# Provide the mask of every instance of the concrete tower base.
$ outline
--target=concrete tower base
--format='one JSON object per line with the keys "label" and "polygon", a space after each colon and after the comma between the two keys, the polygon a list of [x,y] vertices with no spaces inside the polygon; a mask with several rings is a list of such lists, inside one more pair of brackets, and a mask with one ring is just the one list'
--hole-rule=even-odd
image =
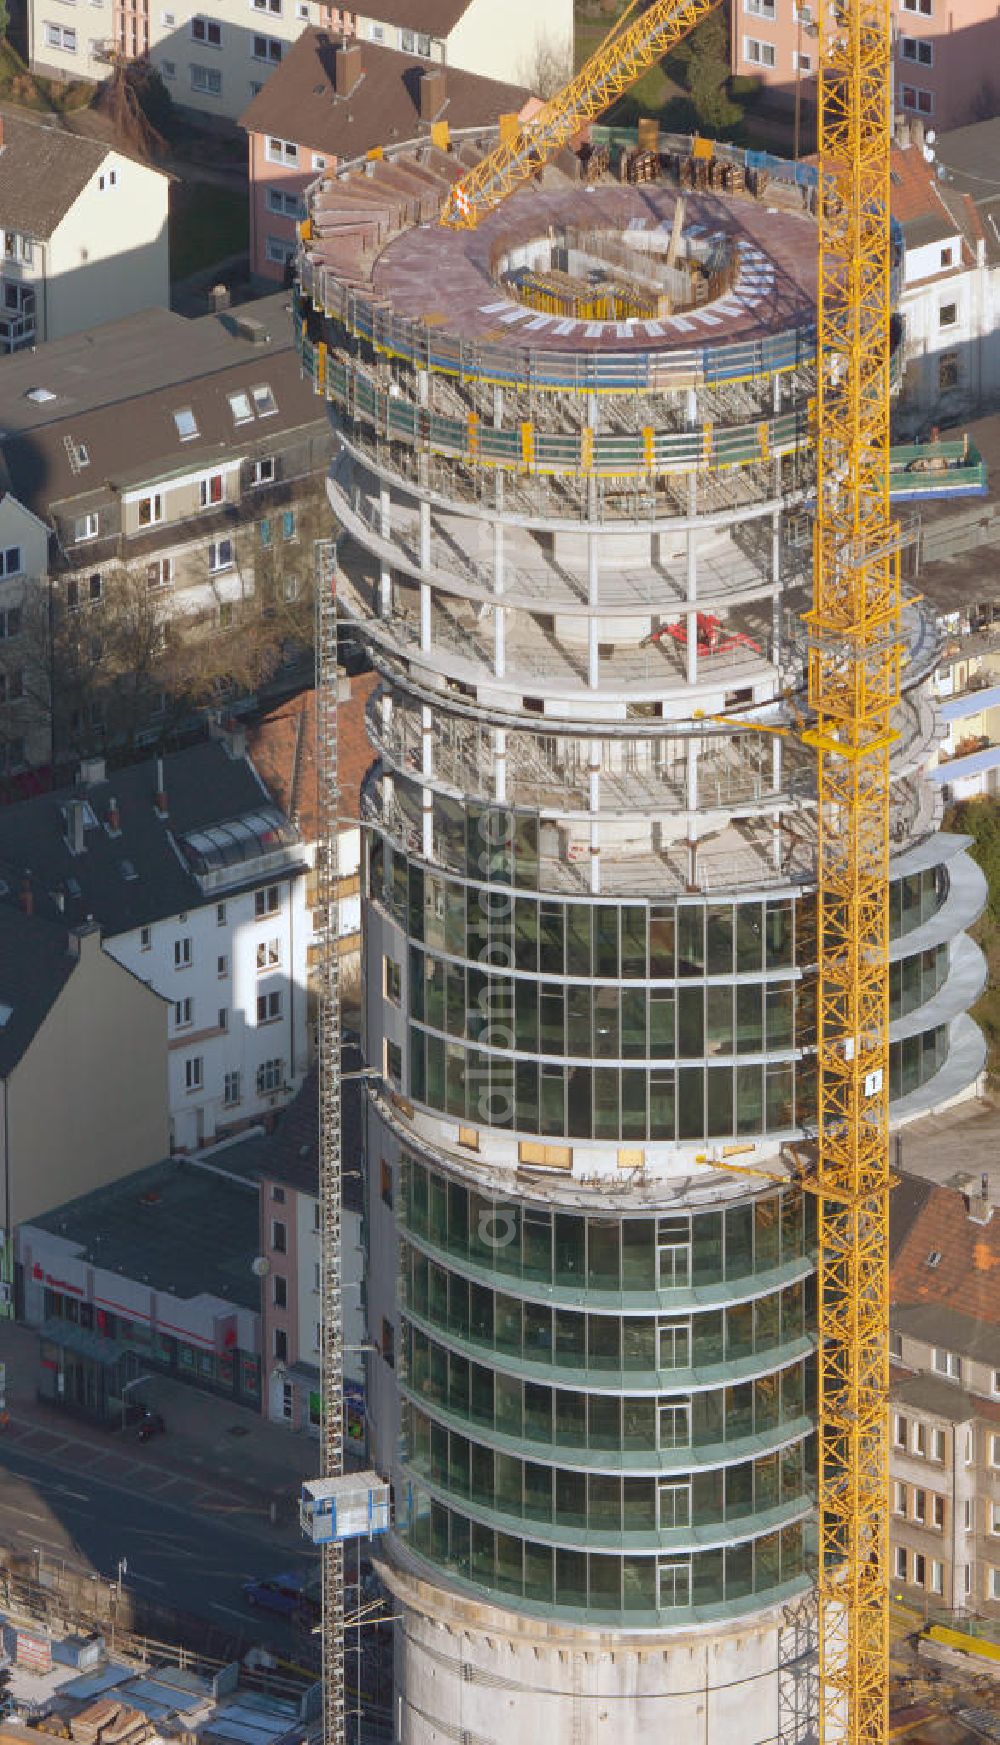
{"label": "concrete tower base", "polygon": [[812,1745],[817,1738],[816,1615],[813,1593],[729,1623],[715,1621],[701,1629],[648,1634],[566,1627],[484,1604],[421,1578],[408,1558],[381,1571],[403,1612],[396,1629],[397,1738],[405,1745],[619,1745]]}

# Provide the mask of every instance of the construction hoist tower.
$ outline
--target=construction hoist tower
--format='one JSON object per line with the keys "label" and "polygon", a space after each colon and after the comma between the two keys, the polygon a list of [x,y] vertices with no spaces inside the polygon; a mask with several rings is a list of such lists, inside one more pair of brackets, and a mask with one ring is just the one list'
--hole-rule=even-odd
{"label": "construction hoist tower", "polygon": [[[315,189],[303,231],[296,322],[305,367],[330,405],[337,446],[328,489],[341,534],[319,588],[323,910],[324,1478],[302,1505],[310,1532],[341,1481],[335,866],[335,584],[383,682],[367,709],[377,761],[363,789],[369,1172],[368,1309],[380,1359],[368,1366],[375,1458],[396,1482],[389,1580],[404,1612],[401,1738],[423,1743],[456,1726],[473,1743],[550,1727],[578,1745],[607,1714],[725,1745],[759,1744],[884,1745],[888,1723],[888,1100],[910,1115],[955,1054],[949,1095],[975,1074],[947,954],[979,901],[921,787],[934,725],[921,691],[936,656],[919,614],[901,604],[898,532],[888,512],[890,23],[888,0],[825,7],[821,22],[816,216],[693,193],[686,214],[662,188],[581,188],[546,165],[717,1],[635,0],[572,83],[524,124],[502,117],[499,143],[445,132],[340,168]],[[325,1550],[325,1745],[343,1739],[343,1554]],[[906,976],[909,927],[928,975],[909,1006],[889,983],[891,877],[893,964]],[[813,1407],[818,1424],[818,1545],[810,1548]],[[815,1568],[820,1700],[813,1710],[810,1591]],[[812,573],[795,529],[812,502]],[[783,603],[811,585],[811,607],[790,624]]]}
{"label": "construction hoist tower", "polygon": [[365,1471],[345,1472],[344,1456],[342,1283],[341,1278],[341,1047],[338,882],[339,794],[337,712],[339,689],[335,579],[332,542],[320,541],[315,552],[315,609],[318,811],[320,826],[317,859],[317,918],[320,941],[317,1022],[319,1133],[321,1405],[321,1476],[302,1485],[299,1522],[309,1542],[320,1547],[321,1575],[322,1716],[324,1745],[343,1745],[346,1734],[344,1643],[345,1612],[344,1545],[346,1540],[379,1535],[389,1527],[389,1488],[376,1474]]}

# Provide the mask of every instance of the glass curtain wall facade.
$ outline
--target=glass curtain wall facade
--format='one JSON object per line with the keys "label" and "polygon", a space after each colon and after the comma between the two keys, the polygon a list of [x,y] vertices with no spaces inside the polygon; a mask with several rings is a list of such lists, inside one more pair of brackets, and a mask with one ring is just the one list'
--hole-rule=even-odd
{"label": "glass curtain wall facade", "polygon": [[[369,1376],[375,1458],[395,1479],[397,1561],[446,1590],[534,1617],[605,1628],[674,1630],[760,1611],[810,1587],[814,1565],[815,1236],[810,1196],[719,1167],[731,1155],[759,1168],[810,1127],[815,1085],[814,781],[789,698],[803,698],[809,548],[802,507],[811,483],[812,284],[815,232],[806,216],[768,213],[769,245],[753,204],[699,196],[690,229],[736,239],[756,223],[762,267],[727,266],[726,293],[695,341],[656,323],[563,323],[532,314],[530,332],[497,265],[489,220],[471,241],[413,229],[434,155],[398,153],[376,166],[351,167],[314,196],[296,311],[304,365],[332,410],[338,606],[382,678],[367,717],[375,761],[364,786],[365,1036],[370,1063],[368,1323],[379,1352]],[[948,1069],[963,1001],[951,975],[956,940],[981,901],[958,844],[941,839],[921,771],[933,744],[933,719],[921,688],[937,654],[932,630],[914,606],[905,617],[911,652],[893,771],[892,1095],[932,1100]],[[757,335],[730,344],[725,325],[783,252],[790,288]],[[342,236],[403,185],[412,204],[377,258]],[[460,283],[472,260],[481,266],[480,303],[428,323],[415,312]],[[652,188],[629,222],[670,230],[674,196]],[[538,224],[530,194],[503,209],[505,247]],[[599,190],[591,208],[618,214],[638,192]]]}

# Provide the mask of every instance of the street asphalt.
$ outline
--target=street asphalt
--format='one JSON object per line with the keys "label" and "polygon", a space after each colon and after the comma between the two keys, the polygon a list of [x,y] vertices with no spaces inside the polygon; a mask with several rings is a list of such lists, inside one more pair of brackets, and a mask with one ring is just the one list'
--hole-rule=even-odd
{"label": "street asphalt", "polygon": [[226,1491],[143,1460],[144,1449],[111,1444],[106,1452],[79,1445],[69,1425],[65,1435],[39,1427],[12,1425],[0,1440],[0,1539],[22,1552],[41,1551],[47,1559],[59,1559],[111,1581],[116,1580],[119,1558],[128,1562],[123,1585],[150,1600],[210,1622],[250,1641],[273,1646],[286,1657],[304,1638],[288,1620],[247,1605],[241,1587],[245,1580],[308,1567],[314,1554],[285,1528],[270,1527],[257,1508],[229,1500]]}

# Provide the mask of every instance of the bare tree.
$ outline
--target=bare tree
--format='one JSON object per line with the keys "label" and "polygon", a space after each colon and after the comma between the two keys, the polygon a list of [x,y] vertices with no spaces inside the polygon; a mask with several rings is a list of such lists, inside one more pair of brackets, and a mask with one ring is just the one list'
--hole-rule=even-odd
{"label": "bare tree", "polygon": [[520,60],[518,81],[537,95],[547,100],[556,95],[573,76],[573,52],[571,40],[554,39],[544,34],[537,37],[531,51]]}
{"label": "bare tree", "polygon": [[[156,586],[157,565],[138,560],[107,565],[99,577],[71,577],[25,601],[23,612],[24,684],[22,708],[31,710],[33,720],[47,722],[51,764],[61,767],[80,757],[113,749],[127,756],[140,741],[147,745],[193,723],[203,710],[261,690],[285,667],[300,661],[308,671],[313,637],[313,541],[328,530],[328,512],[321,485],[261,520],[242,524],[234,536],[235,569],[242,582],[237,599],[226,598],[221,577],[215,584],[215,598],[185,611],[185,590]],[[0,746],[15,717],[0,705]]]}
{"label": "bare tree", "polygon": [[150,588],[146,564],[119,563],[107,567],[100,575],[73,577],[26,600],[23,621],[26,694],[36,717],[43,716],[48,720],[51,761],[54,765],[105,747],[110,741],[129,749],[147,723],[159,690],[162,669],[172,636],[168,600]]}

